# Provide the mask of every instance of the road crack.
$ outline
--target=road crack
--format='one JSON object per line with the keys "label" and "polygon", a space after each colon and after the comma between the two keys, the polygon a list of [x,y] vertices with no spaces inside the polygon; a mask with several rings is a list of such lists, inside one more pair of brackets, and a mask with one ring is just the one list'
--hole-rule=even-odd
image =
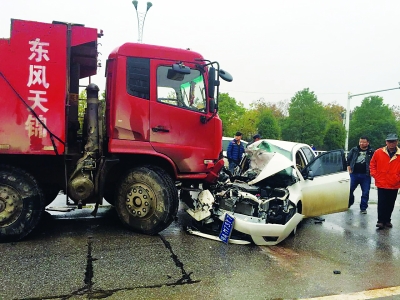
{"label": "road crack", "polygon": [[177,267],[181,269],[182,277],[176,281],[177,282],[170,284],[166,284],[169,286],[174,285],[178,285],[191,284],[201,282],[199,281],[195,281],[191,279],[191,276],[193,272],[187,273],[185,269],[184,268],[184,264],[180,261],[178,257],[174,252],[170,243],[161,235],[159,235],[160,238],[164,244],[166,248],[170,251],[171,255],[171,257]]}
{"label": "road crack", "polygon": [[193,280],[191,276],[193,272],[188,273],[184,268],[184,264],[180,261],[178,257],[174,252],[171,245],[163,236],[159,235],[160,238],[168,250],[171,254],[171,257],[175,264],[181,271],[182,277],[175,282],[150,285],[144,285],[127,288],[121,288],[105,290],[101,289],[94,289],[94,281],[93,283],[94,273],[93,262],[98,259],[92,256],[93,246],[92,236],[88,237],[86,261],[86,266],[84,280],[84,286],[76,290],[69,294],[45,296],[46,297],[39,297],[23,298],[19,300],[42,300],[59,299],[66,300],[78,296],[86,296],[90,299],[103,299],[109,297],[114,294],[123,291],[133,291],[139,289],[145,289],[160,288],[166,286],[173,286],[199,283],[201,280]]}

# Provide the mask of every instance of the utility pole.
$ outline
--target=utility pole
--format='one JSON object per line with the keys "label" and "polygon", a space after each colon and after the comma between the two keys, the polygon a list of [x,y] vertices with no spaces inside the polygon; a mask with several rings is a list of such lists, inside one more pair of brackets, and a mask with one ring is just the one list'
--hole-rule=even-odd
{"label": "utility pole", "polygon": [[[398,87],[389,89],[381,90],[370,92],[363,93],[357,94],[352,95],[349,91],[348,95],[347,104],[346,115],[346,119],[345,124],[346,134],[345,151],[348,151],[349,130],[349,126],[350,110],[350,101],[352,97],[358,96],[370,94],[387,91],[391,90],[400,89],[400,86]],[[400,85],[400,81],[399,84]]]}

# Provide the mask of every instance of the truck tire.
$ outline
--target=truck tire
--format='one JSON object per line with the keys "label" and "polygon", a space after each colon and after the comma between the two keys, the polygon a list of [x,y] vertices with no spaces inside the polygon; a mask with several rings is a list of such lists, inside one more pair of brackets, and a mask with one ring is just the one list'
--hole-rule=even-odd
{"label": "truck tire", "polygon": [[154,235],[168,227],[176,216],[179,202],[177,190],[173,181],[169,174],[160,168],[152,166],[142,166],[130,170],[123,178],[119,186],[115,206],[117,213],[123,224],[132,230],[143,234]]}
{"label": "truck tire", "polygon": [[23,238],[31,232],[38,224],[44,211],[45,205],[45,200],[42,192],[36,180],[29,174],[21,169],[5,165],[0,165],[0,242],[8,242],[17,241]]}

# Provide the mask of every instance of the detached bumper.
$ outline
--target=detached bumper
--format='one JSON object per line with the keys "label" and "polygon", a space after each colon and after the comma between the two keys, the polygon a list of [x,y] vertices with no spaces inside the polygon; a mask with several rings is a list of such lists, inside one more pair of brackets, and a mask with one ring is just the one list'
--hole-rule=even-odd
{"label": "detached bumper", "polygon": [[[242,215],[234,214],[228,214],[235,219],[234,225],[234,229],[245,234],[250,235],[253,241],[256,245],[275,245],[279,243],[289,236],[290,234],[302,220],[305,216],[301,214],[297,213],[284,225],[278,224],[268,224],[256,222],[257,219]],[[220,218],[221,221],[223,221],[225,217],[224,213]]]}

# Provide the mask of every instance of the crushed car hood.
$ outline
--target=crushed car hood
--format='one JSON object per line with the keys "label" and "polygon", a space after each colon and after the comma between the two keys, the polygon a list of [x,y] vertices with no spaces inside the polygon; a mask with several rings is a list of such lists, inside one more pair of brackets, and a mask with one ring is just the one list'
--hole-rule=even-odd
{"label": "crushed car hood", "polygon": [[264,145],[264,143],[258,143],[254,145],[250,145],[246,150],[247,155],[250,159],[250,169],[256,169],[261,170],[259,174],[251,181],[247,183],[250,185],[255,184],[289,167],[294,167],[294,163],[289,159],[283,155],[279,153],[275,152],[267,152],[265,148],[268,144]]}

